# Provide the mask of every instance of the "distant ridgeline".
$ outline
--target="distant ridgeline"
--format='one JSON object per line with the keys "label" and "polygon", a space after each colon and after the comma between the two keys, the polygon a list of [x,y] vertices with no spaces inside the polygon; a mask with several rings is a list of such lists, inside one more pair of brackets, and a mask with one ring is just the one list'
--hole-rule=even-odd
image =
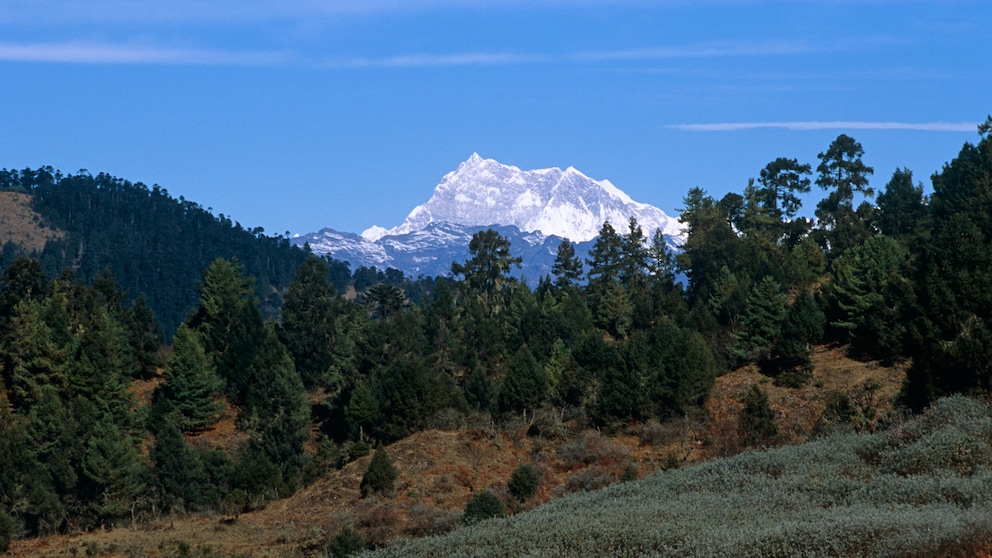
{"label": "distant ridgeline", "polygon": [[103,173],[94,176],[83,171],[75,175],[65,175],[49,166],[34,170],[0,170],[0,190],[30,194],[31,208],[41,216],[42,226],[62,232],[60,238],[49,238],[41,252],[29,251],[10,239],[5,243],[0,260],[0,268],[6,268],[18,255],[30,255],[39,258],[48,277],[57,277],[65,269],[73,269],[77,278],[89,283],[106,270],[112,273],[121,287],[132,298],[143,294],[169,336],[187,316],[198,300],[197,285],[204,271],[214,259],[236,257],[255,280],[258,294],[267,313],[274,313],[281,304],[280,294],[293,278],[297,268],[308,255],[304,249],[290,246],[288,238],[265,236],[261,228],[247,229],[223,215],[215,216],[196,203],[171,197],[166,189],[132,182]]}

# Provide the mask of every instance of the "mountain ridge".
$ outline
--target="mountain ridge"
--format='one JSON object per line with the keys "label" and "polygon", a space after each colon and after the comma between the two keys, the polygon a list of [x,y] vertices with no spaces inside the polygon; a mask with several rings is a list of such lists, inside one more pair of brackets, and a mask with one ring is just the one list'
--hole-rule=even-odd
{"label": "mountain ridge", "polygon": [[635,201],[608,180],[594,180],[572,167],[525,170],[474,154],[442,177],[428,201],[413,208],[401,225],[391,228],[373,226],[358,234],[326,228],[292,239],[297,246],[308,244],[314,253],[349,262],[356,267],[394,267],[412,276],[449,274],[451,263],[468,257],[468,243],[475,232],[493,227],[510,241],[512,251],[524,259],[523,268],[515,274],[534,279],[549,274],[560,242],[565,238],[576,244],[576,256],[585,259],[604,222],[609,222],[620,235],[629,231],[628,218],[635,217],[648,238],[660,229],[674,249],[682,235],[680,223],[656,207]]}

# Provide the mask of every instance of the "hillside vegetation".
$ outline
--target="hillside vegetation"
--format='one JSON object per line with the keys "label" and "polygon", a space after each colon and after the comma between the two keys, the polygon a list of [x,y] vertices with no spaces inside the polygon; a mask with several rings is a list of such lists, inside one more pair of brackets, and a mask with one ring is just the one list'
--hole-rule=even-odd
{"label": "hillside vegetation", "polygon": [[511,518],[486,520],[443,536],[396,543],[369,556],[383,557],[656,556],[688,557],[745,556],[925,556],[957,557],[985,556],[992,548],[992,418],[986,405],[961,396],[940,401],[923,416],[874,435],[837,435],[796,446],[752,452],[609,487],[600,491],[569,496]]}
{"label": "hillside vegetation", "polygon": [[[812,165],[779,157],[742,191],[716,200],[697,187],[688,192],[680,219],[688,234],[681,252],[673,256],[660,233],[648,240],[634,218],[623,236],[605,222],[585,262],[563,240],[551,274],[532,287],[509,274],[520,261],[507,240],[492,228],[472,235],[467,260],[453,263],[449,277],[412,282],[391,270],[360,269],[347,278],[356,296],[342,296],[337,276],[348,267],[287,248],[285,240],[246,230],[165,192],[102,175],[61,176],[49,170],[0,172],[5,188],[29,193],[46,226],[65,233],[34,255],[3,262],[0,300],[0,540],[99,530],[201,514],[225,513],[230,521],[293,495],[375,453],[374,470],[365,472],[366,524],[335,535],[334,551],[381,545],[397,533],[372,529],[391,518],[407,493],[382,448],[428,431],[465,431],[497,444],[509,437],[524,449],[490,458],[513,467],[499,485],[455,476],[447,483],[417,488],[427,494],[458,483],[473,496],[464,506],[469,519],[517,512],[542,498],[540,477],[563,479],[565,488],[593,489],[639,473],[640,465],[595,435],[634,435],[643,440],[680,440],[665,456],[647,460],[667,468],[701,456],[723,456],[835,432],[871,432],[883,427],[891,396],[904,412],[918,412],[947,394],[987,395],[992,391],[992,118],[980,127],[981,142],[966,145],[933,179],[933,194],[927,198],[906,169],[895,171],[875,204],[860,143],[842,133],[819,157],[815,184],[826,192],[813,221],[798,216],[799,194],[811,188]],[[173,314],[175,333],[166,347],[149,299],[180,309],[189,275],[168,287],[173,266],[202,265],[189,309]],[[823,362],[833,354],[866,363],[840,383]],[[575,443],[565,459],[568,477],[544,451]],[[421,526],[420,534],[447,530],[453,520],[447,506],[434,526]],[[238,256],[209,258],[217,246],[238,246]],[[148,221],[154,234],[130,236]],[[145,286],[125,294],[120,283]]]}
{"label": "hillside vegetation", "polygon": [[94,176],[86,172],[65,175],[49,167],[32,170],[0,170],[0,192],[4,208],[0,216],[29,213],[30,222],[17,221],[7,234],[2,233],[4,220],[0,220],[0,242],[8,243],[0,267],[8,267],[17,255],[34,255],[49,277],[57,277],[66,268],[72,269],[76,278],[91,283],[107,269],[131,300],[143,294],[165,332],[170,336],[198,302],[196,287],[204,269],[216,258],[238,258],[257,282],[257,292],[272,316],[281,303],[278,297],[292,279],[296,269],[307,255],[302,249],[290,247],[289,238],[266,236],[261,228],[247,229],[223,214],[216,216],[192,201],[173,198],[165,188],[132,182],[103,173]]}
{"label": "hillside vegetation", "polygon": [[[174,556],[183,544],[193,556],[323,557],[343,526],[352,526],[364,543],[381,547],[397,539],[442,534],[462,525],[464,509],[474,494],[489,490],[513,503],[508,487],[513,472],[520,464],[531,464],[541,472],[537,494],[513,508],[518,514],[572,493],[591,491],[620,482],[631,465],[641,478],[665,469],[682,468],[741,451],[739,432],[742,396],[755,384],[764,385],[781,431],[774,443],[802,443],[829,422],[828,403],[840,394],[856,396],[866,381],[878,385],[874,401],[878,422],[892,423],[892,401],[903,379],[903,370],[850,360],[836,347],[819,347],[814,356],[813,380],[799,388],[777,388],[752,368],[737,369],[718,378],[704,416],[628,425],[612,436],[571,423],[556,437],[527,435],[527,424],[502,430],[487,422],[452,430],[424,430],[385,447],[400,473],[392,494],[363,500],[359,486],[372,456],[361,457],[337,470],[329,470],[311,485],[289,497],[243,513],[212,513],[190,517],[174,516],[151,517],[124,528],[16,541],[14,555],[59,556],[96,551],[105,557]],[[189,439],[192,444],[236,448],[234,412],[230,408],[215,426]],[[835,421],[830,430],[855,431],[856,419],[852,415]]]}

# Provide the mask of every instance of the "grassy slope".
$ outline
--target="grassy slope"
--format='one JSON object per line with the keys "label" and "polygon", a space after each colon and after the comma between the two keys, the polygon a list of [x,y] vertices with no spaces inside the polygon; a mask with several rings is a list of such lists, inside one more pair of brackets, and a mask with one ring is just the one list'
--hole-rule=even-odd
{"label": "grassy slope", "polygon": [[927,414],[895,429],[872,435],[839,435],[800,445],[715,460],[689,468],[664,472],[646,479],[558,500],[528,513],[484,522],[442,536],[395,544],[375,554],[381,557],[661,556],[988,556],[992,541],[992,420],[986,405],[961,397],[942,401]]}
{"label": "grassy slope", "polygon": [[52,238],[62,237],[62,232],[51,230],[41,226],[41,217],[30,206],[31,197],[27,194],[12,192],[0,192],[0,246],[9,241],[19,244],[29,251],[41,251],[44,247],[46,241]]}
{"label": "grassy slope", "polygon": [[[457,432],[423,431],[387,448],[401,474],[394,497],[360,500],[358,487],[369,457],[362,458],[324,477],[292,497],[239,517],[203,516],[188,518],[153,518],[134,527],[102,532],[15,541],[14,556],[68,556],[94,548],[103,556],[176,556],[184,543],[191,546],[193,556],[208,546],[218,555],[285,556],[320,556],[331,537],[345,524],[353,525],[369,539],[381,543],[397,538],[444,532],[458,525],[464,505],[475,491],[490,488],[503,496],[513,467],[526,462],[535,463],[544,474],[538,496],[524,507],[531,509],[574,491],[616,482],[627,462],[637,463],[642,477],[655,472],[674,456],[691,464],[738,452],[736,425],[741,396],[754,382],[762,382],[782,425],[782,443],[802,442],[823,410],[825,394],[832,390],[854,393],[868,379],[881,385],[874,397],[883,415],[902,378],[902,368],[884,368],[843,358],[842,349],[825,347],[817,349],[814,376],[807,386],[797,389],[775,387],[754,370],[744,369],[720,377],[708,407],[707,421],[683,420],[661,425],[637,425],[610,439],[590,431],[552,440],[524,436],[524,428],[499,432],[486,428],[468,428]],[[217,428],[194,441],[228,447],[234,444],[232,408]],[[140,392],[151,390],[152,385],[134,388]]]}

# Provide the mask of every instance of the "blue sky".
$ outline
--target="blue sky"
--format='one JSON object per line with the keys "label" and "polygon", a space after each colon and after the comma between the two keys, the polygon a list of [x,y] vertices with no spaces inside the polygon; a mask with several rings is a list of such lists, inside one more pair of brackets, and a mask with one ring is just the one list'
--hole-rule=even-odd
{"label": "blue sky", "polygon": [[698,185],[717,197],[741,189],[770,161],[783,155],[813,164],[838,134],[847,133],[863,143],[866,163],[876,168],[871,184],[880,190],[896,168],[907,167],[928,188],[930,175],[978,137],[974,127],[992,113],[992,3],[987,0],[934,1],[592,0],[283,0],[275,3],[252,0],[0,0],[0,168],[52,166],[71,173],[84,168],[162,187],[253,227],[262,226],[268,233],[305,233],[328,227],[357,233],[372,225],[396,226],[414,206],[427,200],[440,178],[474,153],[525,169],[574,166],[595,179],[608,179],[633,197],[675,215],[688,188]]}

